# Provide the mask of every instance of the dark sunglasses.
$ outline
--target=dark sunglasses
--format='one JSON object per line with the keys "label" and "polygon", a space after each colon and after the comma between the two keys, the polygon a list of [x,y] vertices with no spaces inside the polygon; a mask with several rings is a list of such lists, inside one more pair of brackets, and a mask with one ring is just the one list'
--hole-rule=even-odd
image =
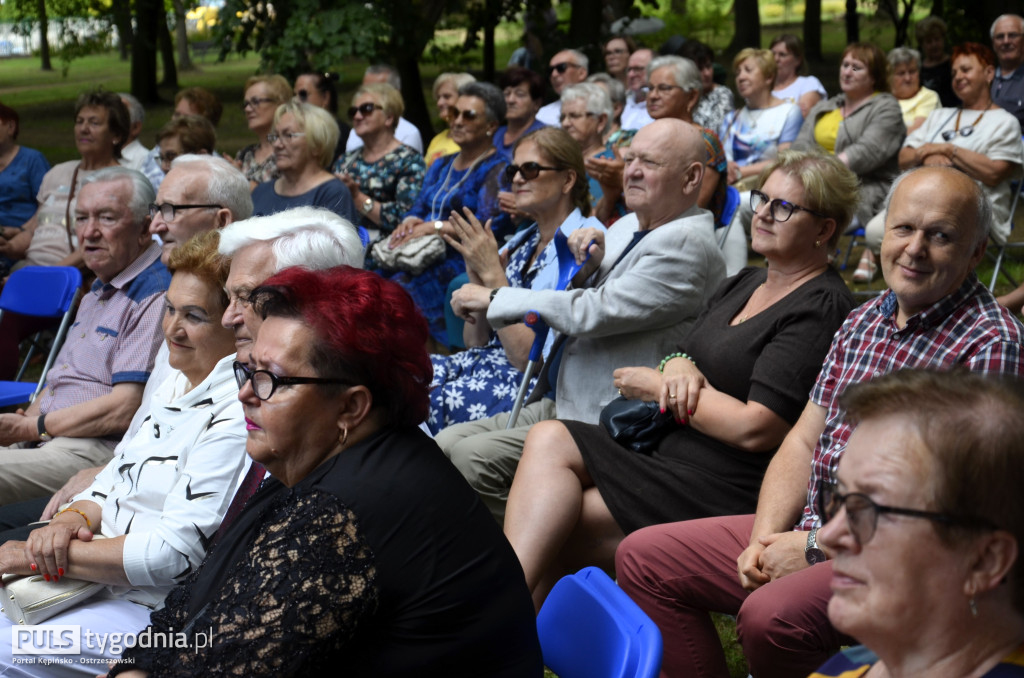
{"label": "dark sunglasses", "polygon": [[483,114],[473,109],[460,110],[453,107],[448,110],[450,110],[450,118],[452,122],[458,119],[460,116],[468,122],[474,121]]}
{"label": "dark sunglasses", "polygon": [[941,133],[942,139],[947,142],[952,141],[958,133],[962,137],[968,137],[974,132],[974,125],[968,125],[958,130],[946,130]]}
{"label": "dark sunglasses", "polygon": [[356,113],[360,113],[364,117],[371,115],[377,109],[383,110],[384,109],[380,106],[371,102],[367,102],[357,106],[350,107],[347,112],[349,117],[354,119]]}
{"label": "dark sunglasses", "polygon": [[560,74],[564,74],[569,68],[573,67],[577,67],[577,64],[572,63],[568,62],[564,62],[548,67],[548,73],[550,74],[556,71]]}
{"label": "dark sunglasses", "polygon": [[296,96],[301,102],[306,102],[309,96],[309,91],[305,89],[301,89],[296,92]]}
{"label": "dark sunglasses", "polygon": [[541,171],[559,171],[559,168],[543,166],[533,161],[529,161],[520,165],[511,164],[506,166],[504,172],[505,182],[512,183],[516,174],[519,173],[523,176],[524,180],[532,180],[538,177]]}

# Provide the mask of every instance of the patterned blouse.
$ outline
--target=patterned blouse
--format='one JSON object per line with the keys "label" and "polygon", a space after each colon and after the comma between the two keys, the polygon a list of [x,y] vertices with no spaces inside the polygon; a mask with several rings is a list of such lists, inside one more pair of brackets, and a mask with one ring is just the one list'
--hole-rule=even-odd
{"label": "patterned blouse", "polygon": [[240,150],[236,156],[236,160],[240,161],[243,164],[241,170],[249,181],[259,183],[263,183],[278,178],[280,175],[276,167],[276,161],[274,155],[270,154],[263,162],[257,162],[255,158],[255,154],[258,144],[252,144]]}
{"label": "patterned blouse", "polygon": [[333,172],[346,174],[356,180],[364,193],[380,204],[380,225],[375,223],[367,217],[361,217],[360,224],[368,229],[379,229],[383,232],[391,232],[411,208],[422,186],[426,170],[423,156],[414,149],[403,144],[371,164],[363,159],[363,148],[347,154],[335,164]]}
{"label": "patterned blouse", "polygon": [[692,114],[694,122],[701,126],[716,130],[720,129],[727,113],[734,110],[733,96],[731,90],[727,87],[716,84],[710,92],[702,94]]}

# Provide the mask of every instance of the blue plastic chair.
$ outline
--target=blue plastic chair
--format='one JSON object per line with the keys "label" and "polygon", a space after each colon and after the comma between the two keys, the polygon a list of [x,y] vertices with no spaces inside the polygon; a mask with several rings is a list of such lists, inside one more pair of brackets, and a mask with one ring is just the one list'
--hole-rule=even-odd
{"label": "blue plastic chair", "polygon": [[721,217],[721,223],[716,225],[716,235],[719,248],[723,248],[736,216],[740,203],[740,192],[735,187],[727,185],[726,198]]}
{"label": "blue plastic chair", "polygon": [[561,678],[655,678],[660,670],[662,655],[662,636],[653,621],[598,567],[586,567],[575,574],[564,577],[555,585],[545,601],[537,618],[538,632],[545,665]]}
{"label": "blue plastic chair", "polygon": [[0,381],[0,407],[34,401],[44,386],[47,373],[51,367],[70,326],[75,304],[79,296],[82,279],[79,271],[72,267],[27,266],[11,274],[0,295],[0,320],[6,311],[37,317],[62,318],[38,383],[20,382],[35,347],[30,348],[14,381]]}

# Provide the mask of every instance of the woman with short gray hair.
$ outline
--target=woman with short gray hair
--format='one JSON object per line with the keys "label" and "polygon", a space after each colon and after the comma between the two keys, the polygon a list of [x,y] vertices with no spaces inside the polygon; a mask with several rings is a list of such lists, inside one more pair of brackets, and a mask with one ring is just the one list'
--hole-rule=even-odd
{"label": "woman with short gray hair", "polygon": [[920,76],[921,57],[917,50],[900,46],[890,51],[887,57],[889,66],[891,90],[894,96],[898,99],[908,134],[912,132],[922,125],[930,113],[940,106],[939,96],[936,92],[921,85]]}

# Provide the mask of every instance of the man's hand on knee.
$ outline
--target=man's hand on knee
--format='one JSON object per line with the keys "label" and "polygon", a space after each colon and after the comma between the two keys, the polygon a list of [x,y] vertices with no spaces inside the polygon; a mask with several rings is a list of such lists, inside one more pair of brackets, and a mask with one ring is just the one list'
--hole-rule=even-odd
{"label": "man's hand on knee", "polygon": [[765,536],[758,539],[759,543],[765,547],[760,559],[761,571],[772,580],[777,579],[808,567],[805,552],[807,541],[807,531],[790,531]]}
{"label": "man's hand on knee", "polygon": [[740,555],[737,560],[739,579],[742,587],[749,592],[754,590],[770,581],[770,577],[762,571],[761,558],[765,548],[762,544],[756,543],[747,547]]}

